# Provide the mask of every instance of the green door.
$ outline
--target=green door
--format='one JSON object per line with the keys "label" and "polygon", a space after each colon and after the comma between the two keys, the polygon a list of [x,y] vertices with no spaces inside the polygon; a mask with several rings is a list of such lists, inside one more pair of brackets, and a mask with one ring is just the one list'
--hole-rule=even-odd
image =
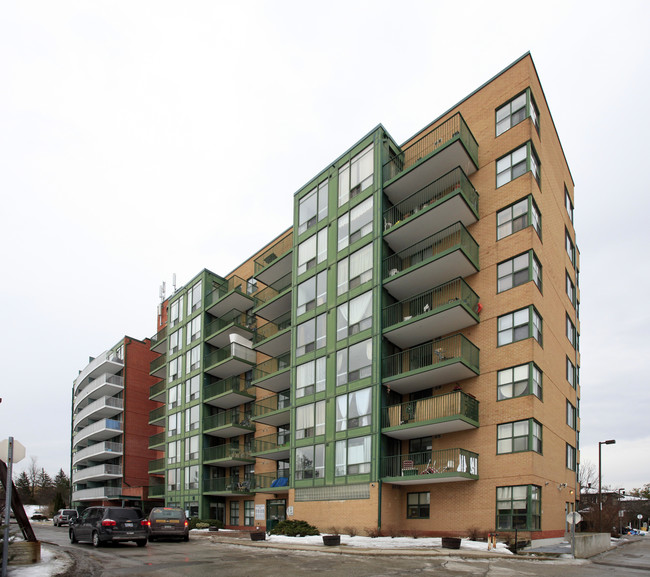
{"label": "green door", "polygon": [[273,500],[267,500],[266,513],[266,531],[269,532],[281,521],[286,519],[286,499],[275,499]]}

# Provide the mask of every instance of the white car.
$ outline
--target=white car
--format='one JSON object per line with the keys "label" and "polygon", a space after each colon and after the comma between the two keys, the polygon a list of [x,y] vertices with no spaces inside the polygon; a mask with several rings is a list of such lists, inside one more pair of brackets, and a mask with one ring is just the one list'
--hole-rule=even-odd
{"label": "white car", "polygon": [[73,509],[61,509],[53,516],[53,525],[55,526],[70,525],[70,519],[76,519],[78,515],[77,511]]}

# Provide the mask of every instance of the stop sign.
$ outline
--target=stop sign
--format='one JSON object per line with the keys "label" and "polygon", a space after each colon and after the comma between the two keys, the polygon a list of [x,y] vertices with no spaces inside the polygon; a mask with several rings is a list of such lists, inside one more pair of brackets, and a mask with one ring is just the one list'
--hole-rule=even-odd
{"label": "stop sign", "polygon": [[[26,457],[26,449],[19,441],[13,440],[13,449],[12,462],[15,463],[19,462]],[[6,462],[8,461],[9,443],[9,439],[4,440],[0,441],[0,459]]]}

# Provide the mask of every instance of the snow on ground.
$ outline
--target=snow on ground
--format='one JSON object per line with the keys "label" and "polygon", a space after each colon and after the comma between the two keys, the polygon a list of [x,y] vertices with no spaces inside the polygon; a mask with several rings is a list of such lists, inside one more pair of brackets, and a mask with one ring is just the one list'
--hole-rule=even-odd
{"label": "snow on ground", "polygon": [[41,562],[29,565],[8,565],[7,571],[8,577],[48,577],[62,573],[69,563],[67,559],[56,556],[52,548],[42,545],[41,550]]}

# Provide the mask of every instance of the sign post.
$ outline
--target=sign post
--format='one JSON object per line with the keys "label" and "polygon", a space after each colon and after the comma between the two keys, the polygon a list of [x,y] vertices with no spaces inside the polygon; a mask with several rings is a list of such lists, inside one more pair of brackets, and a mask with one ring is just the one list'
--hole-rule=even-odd
{"label": "sign post", "polygon": [[566,518],[567,522],[571,525],[571,546],[572,556],[575,560],[575,525],[581,521],[583,517],[579,513],[574,511],[567,514]]}
{"label": "sign post", "polygon": [[25,449],[23,445],[18,442],[14,442],[13,436],[6,440],[0,442],[0,459],[5,460],[7,467],[7,477],[5,485],[5,490],[6,494],[5,505],[4,533],[3,546],[2,569],[1,577],[7,577],[8,550],[11,504],[11,496],[13,484],[12,469],[13,463],[21,461],[25,456]]}

